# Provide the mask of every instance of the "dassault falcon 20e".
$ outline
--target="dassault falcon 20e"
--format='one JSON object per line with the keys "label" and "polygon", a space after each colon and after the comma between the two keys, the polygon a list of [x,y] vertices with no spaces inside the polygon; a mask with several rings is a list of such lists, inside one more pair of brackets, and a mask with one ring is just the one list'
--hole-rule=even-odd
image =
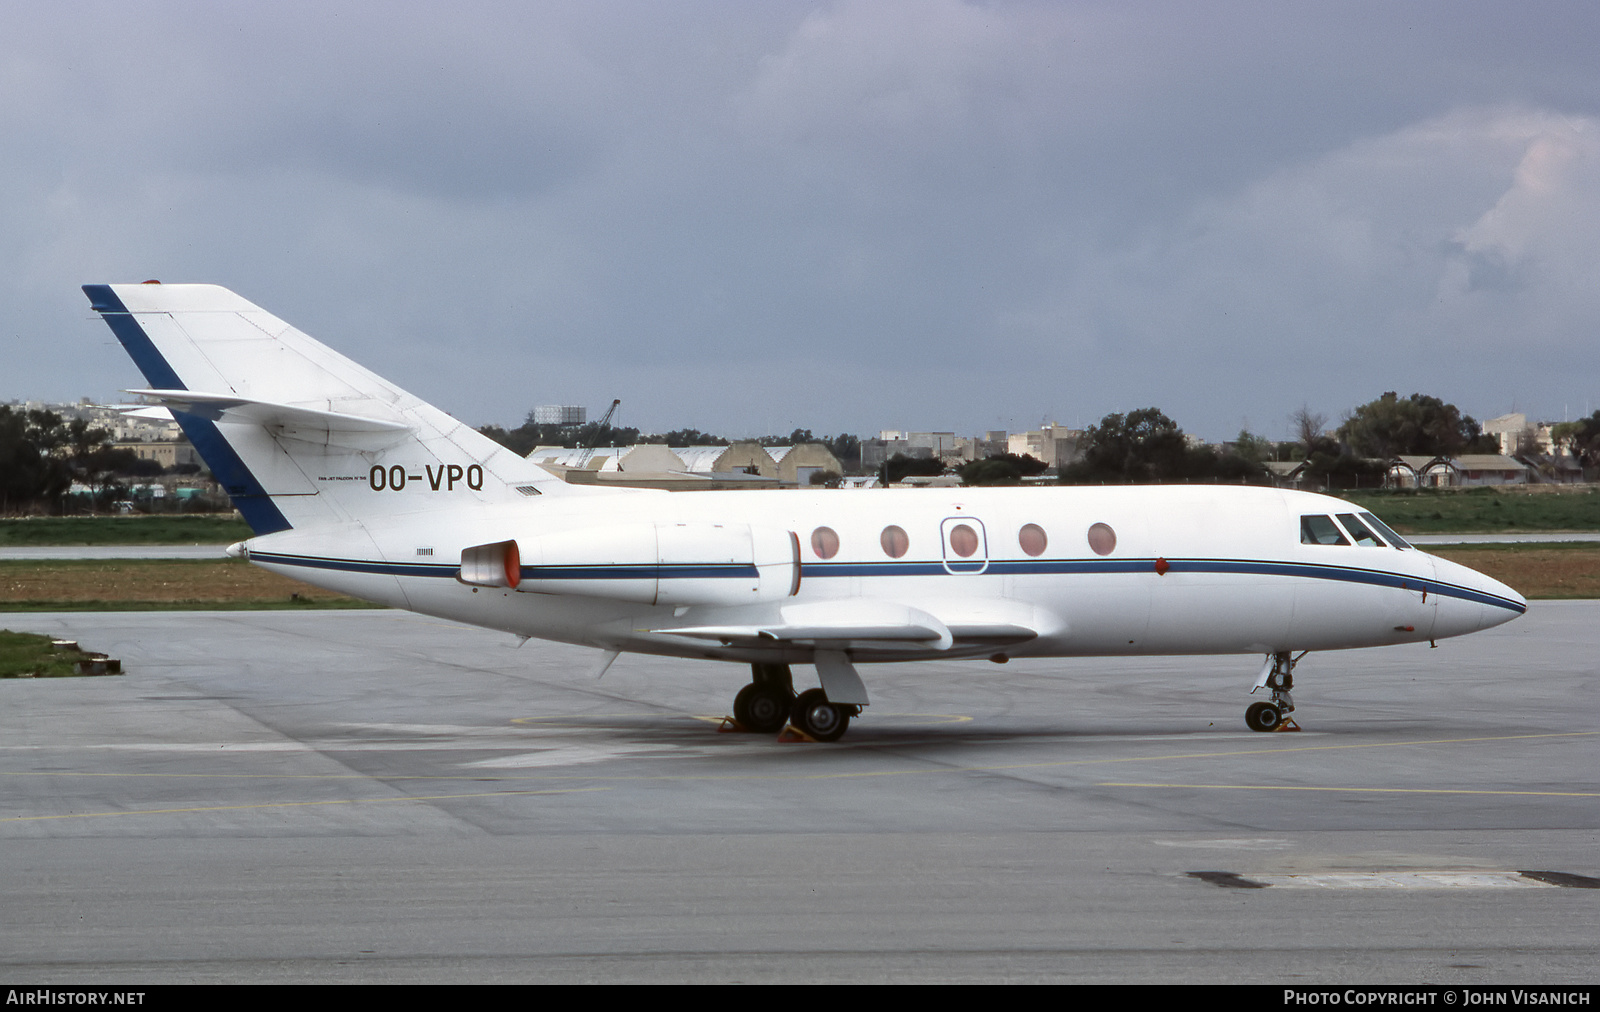
{"label": "dassault falcon 20e", "polygon": [[[269,570],[378,603],[533,637],[592,646],[605,652],[599,670],[624,651],[748,663],[754,677],[734,698],[734,716],[747,730],[778,731],[788,721],[815,739],[835,740],[869,700],[857,664],[931,659],[1230,653],[1265,655],[1254,689],[1271,690],[1245,712],[1253,730],[1287,727],[1293,667],[1303,652],[1429,641],[1490,628],[1525,612],[1524,598],[1489,577],[1414,549],[1371,514],[1337,498],[1269,488],[1207,486],[676,493],[572,486],[239,297],[217,286],[146,283],[83,288],[150,384],[138,393],[165,403],[256,535],[229,550]],[[814,664],[821,686],[794,695],[792,664]]]}

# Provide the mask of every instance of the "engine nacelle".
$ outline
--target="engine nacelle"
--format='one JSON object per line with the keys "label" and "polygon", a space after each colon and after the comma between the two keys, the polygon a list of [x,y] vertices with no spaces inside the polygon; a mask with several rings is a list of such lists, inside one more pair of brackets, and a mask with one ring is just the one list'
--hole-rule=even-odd
{"label": "engine nacelle", "polygon": [[458,579],[473,585],[516,589],[521,592],[586,596],[657,605],[736,605],[781,599],[798,592],[800,577],[799,539],[793,532],[747,525],[696,522],[627,524],[533,536],[465,548]]}

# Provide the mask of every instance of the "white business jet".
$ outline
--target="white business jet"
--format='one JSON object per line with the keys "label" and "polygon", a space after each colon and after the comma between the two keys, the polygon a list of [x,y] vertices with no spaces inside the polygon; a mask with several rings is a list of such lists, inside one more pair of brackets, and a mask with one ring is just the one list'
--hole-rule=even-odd
{"label": "white business jet", "polygon": [[[671,492],[572,486],[222,287],[149,283],[83,288],[150,384],[137,392],[166,404],[256,535],[229,550],[269,570],[370,601],[517,634],[596,647],[601,671],[622,651],[749,663],[754,677],[734,698],[734,717],[742,728],[771,733],[789,723],[815,740],[836,740],[869,701],[857,664],[940,659],[1232,653],[1265,655],[1245,722],[1258,732],[1290,727],[1292,670],[1305,652],[1438,640],[1496,626],[1525,612],[1525,599],[1498,581],[1414,549],[1371,514],[1337,498],[1266,487],[1186,486]],[[795,695],[790,665],[814,664],[820,686]]]}

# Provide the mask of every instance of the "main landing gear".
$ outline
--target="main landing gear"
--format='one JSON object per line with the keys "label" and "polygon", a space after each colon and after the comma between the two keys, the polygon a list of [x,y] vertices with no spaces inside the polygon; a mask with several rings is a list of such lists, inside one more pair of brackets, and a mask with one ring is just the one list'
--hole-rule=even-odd
{"label": "main landing gear", "polygon": [[[825,742],[836,741],[846,732],[851,718],[860,714],[862,705],[831,701],[826,688],[810,689],[796,696],[789,666],[778,664],[752,664],[753,680],[736,694],[733,707],[733,718],[743,730],[760,733],[774,733],[789,724],[810,738]],[[818,669],[824,684],[833,683],[836,694],[849,698],[864,698],[864,691],[847,662],[841,661],[850,673],[841,683],[836,664],[824,657]]]}
{"label": "main landing gear", "polygon": [[736,721],[749,731],[761,733],[774,733],[780,730],[790,718],[791,710],[796,702],[789,665],[752,663],[753,680],[736,694],[733,706],[733,715]]}
{"label": "main landing gear", "polygon": [[1292,670],[1305,655],[1305,650],[1296,658],[1288,650],[1269,654],[1251,694],[1263,687],[1271,688],[1271,701],[1257,701],[1247,708],[1245,716],[1246,724],[1251,730],[1261,732],[1301,730],[1288,714],[1295,709],[1291,695],[1293,685]]}
{"label": "main landing gear", "polygon": [[830,742],[838,740],[846,732],[851,717],[859,715],[861,711],[860,706],[831,703],[824,690],[818,688],[805,691],[796,698],[790,714],[790,722],[794,727],[817,741]]}

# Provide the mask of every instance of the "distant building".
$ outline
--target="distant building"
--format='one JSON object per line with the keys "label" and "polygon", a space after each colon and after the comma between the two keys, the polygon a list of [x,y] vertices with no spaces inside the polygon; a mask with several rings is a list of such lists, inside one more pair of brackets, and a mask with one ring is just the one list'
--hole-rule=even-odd
{"label": "distant building", "polygon": [[1262,464],[1271,477],[1275,485],[1282,487],[1302,487],[1306,479],[1306,472],[1309,462],[1305,460],[1297,461],[1267,461]]}
{"label": "distant building", "polygon": [[536,447],[526,458],[546,468],[570,483],[675,489],[809,487],[811,475],[824,471],[840,472],[840,463],[825,446],[815,443],[769,448],[749,440],[725,446],[670,447],[658,444],[580,449],[548,446]]}
{"label": "distant building", "polygon": [[1483,422],[1482,431],[1485,435],[1494,436],[1498,441],[1501,455],[1510,455],[1518,452],[1527,434],[1533,431],[1529,425],[1525,413],[1511,413]]}
{"label": "distant building", "polygon": [[[879,437],[861,440],[861,470],[869,472],[874,472],[882,468],[885,463],[897,455],[912,458],[918,457],[919,453],[913,453],[909,440],[905,439],[903,433],[892,433],[893,438],[886,438],[891,433],[880,433]],[[924,447],[919,451],[921,456],[931,459],[932,454],[929,448]]]}
{"label": "distant building", "polygon": [[833,453],[820,443],[810,443],[781,447],[767,447],[768,452],[776,463],[780,481],[803,488],[810,487],[813,475],[825,473],[842,475],[842,466]]}
{"label": "distant building", "polygon": [[1405,488],[1441,487],[1447,484],[1448,471],[1437,468],[1430,470],[1430,465],[1441,459],[1424,455],[1399,455],[1390,459],[1387,469],[1387,483],[1390,487]]}
{"label": "distant building", "polygon": [[861,440],[861,471],[870,473],[878,471],[889,460],[898,455],[909,459],[940,460],[952,466],[1006,453],[1008,433],[1003,430],[992,430],[979,437],[957,436],[954,432],[916,432],[905,430],[883,430],[874,438]]}
{"label": "distant building", "polygon": [[1465,486],[1523,484],[1529,483],[1529,469],[1527,465],[1507,455],[1481,454],[1464,454],[1452,459],[1451,463],[1457,471],[1457,484]]}
{"label": "distant building", "polygon": [[586,407],[574,405],[536,405],[533,410],[533,421],[539,425],[574,426],[585,424],[587,417]]}
{"label": "distant building", "polygon": [[1583,473],[1581,464],[1578,459],[1568,454],[1542,453],[1525,453],[1517,455],[1517,459],[1529,465],[1529,477],[1531,482],[1543,484],[1571,484],[1583,482]]}
{"label": "distant building", "polygon": [[1499,444],[1501,454],[1507,456],[1530,454],[1552,455],[1557,453],[1553,435],[1554,423],[1544,422],[1530,425],[1524,413],[1511,413],[1486,421],[1482,427],[1483,434],[1495,437]]}
{"label": "distant building", "polygon": [[1049,467],[1058,469],[1081,458],[1082,454],[1081,443],[1085,434],[1083,430],[1065,428],[1056,423],[1049,423],[1034,431],[1009,434],[1007,452],[1017,456],[1027,455],[1043,462]]}
{"label": "distant building", "polygon": [[200,465],[201,462],[194,448],[187,440],[153,441],[134,440],[132,441],[117,441],[112,444],[114,449],[131,451],[140,459],[155,461],[166,470],[179,465]]}
{"label": "distant building", "polygon": [[1527,484],[1535,480],[1528,465],[1509,456],[1492,454],[1466,454],[1455,457],[1399,455],[1390,459],[1386,478],[1391,486],[1426,488]]}

